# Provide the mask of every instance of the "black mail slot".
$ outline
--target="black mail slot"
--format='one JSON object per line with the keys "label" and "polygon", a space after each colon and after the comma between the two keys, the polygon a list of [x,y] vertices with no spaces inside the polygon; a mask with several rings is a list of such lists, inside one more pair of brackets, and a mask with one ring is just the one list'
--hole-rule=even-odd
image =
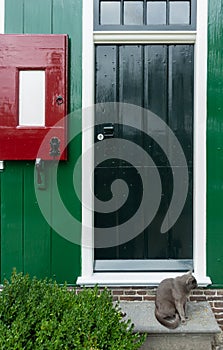
{"label": "black mail slot", "polygon": [[104,126],[103,129],[104,137],[114,137],[114,126],[112,125],[110,126]]}

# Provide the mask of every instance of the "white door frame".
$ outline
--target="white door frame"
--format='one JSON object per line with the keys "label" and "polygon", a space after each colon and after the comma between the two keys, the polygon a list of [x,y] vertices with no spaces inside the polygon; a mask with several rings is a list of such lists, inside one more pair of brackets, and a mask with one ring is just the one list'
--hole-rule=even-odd
{"label": "white door frame", "polygon": [[5,0],[0,0],[0,34],[4,34],[5,17]]}
{"label": "white door frame", "polygon": [[[194,229],[193,253],[194,265],[194,273],[200,286],[205,286],[212,283],[206,272],[206,120],[207,106],[206,102],[207,98],[207,28],[208,0],[197,0],[197,28],[196,32],[112,32],[114,33],[93,32],[93,0],[83,0],[83,36],[82,41],[83,45],[82,76],[82,128],[83,132],[82,137],[82,154],[90,150],[91,156],[86,158],[83,156],[82,165],[82,246],[81,250],[82,266],[81,274],[76,283],[83,285],[129,285],[157,285],[163,278],[179,276],[179,273],[152,272],[144,273],[93,273],[94,253],[94,242],[93,209],[93,194],[88,191],[89,186],[85,185],[91,180],[91,188],[93,188],[93,149],[94,137],[93,133],[94,117],[93,111],[94,99],[94,44],[111,42],[120,43],[132,43],[136,42],[141,43],[195,43],[195,58],[194,69],[195,73],[194,82],[194,193],[194,211],[193,215]],[[84,205],[90,202],[90,206]]]}

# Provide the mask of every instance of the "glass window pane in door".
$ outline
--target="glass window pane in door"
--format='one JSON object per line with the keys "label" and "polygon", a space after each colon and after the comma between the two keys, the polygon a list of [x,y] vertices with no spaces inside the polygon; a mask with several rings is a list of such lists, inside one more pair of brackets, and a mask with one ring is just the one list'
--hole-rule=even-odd
{"label": "glass window pane in door", "polygon": [[142,25],[143,23],[143,1],[125,1],[124,4],[124,24],[127,25]]}
{"label": "glass window pane in door", "polygon": [[190,2],[188,1],[170,1],[169,7],[170,6],[169,20],[169,24],[174,24],[189,25],[190,23]]}
{"label": "glass window pane in door", "polygon": [[118,1],[102,1],[100,5],[101,5],[100,12],[100,24],[103,25],[119,25],[120,23],[120,2]]}
{"label": "glass window pane in door", "polygon": [[166,23],[166,2],[164,1],[148,1],[147,4],[147,25],[165,25]]}

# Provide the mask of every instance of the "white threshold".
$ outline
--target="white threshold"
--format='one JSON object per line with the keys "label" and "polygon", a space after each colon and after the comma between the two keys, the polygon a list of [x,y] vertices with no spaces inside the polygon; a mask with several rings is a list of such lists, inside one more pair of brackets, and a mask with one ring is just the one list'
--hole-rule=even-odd
{"label": "white threshold", "polygon": [[[123,273],[94,273],[90,276],[84,276],[78,277],[76,284],[83,286],[87,286],[90,287],[96,285],[103,286],[118,287],[116,286],[122,287],[127,286],[150,287],[156,287],[163,279],[168,278],[174,278],[178,276],[183,274],[182,272],[174,273],[173,272],[167,273],[152,273],[154,272],[148,273],[134,273],[130,272],[126,273],[127,272]],[[205,287],[211,284],[210,278],[205,276],[196,276],[197,281],[199,287]]]}

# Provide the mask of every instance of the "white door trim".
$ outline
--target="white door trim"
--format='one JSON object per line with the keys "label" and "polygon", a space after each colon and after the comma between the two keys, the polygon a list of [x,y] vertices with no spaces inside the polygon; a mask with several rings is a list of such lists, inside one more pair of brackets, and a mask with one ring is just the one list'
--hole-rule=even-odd
{"label": "white door trim", "polygon": [[206,241],[207,243],[206,222],[206,189],[207,173],[206,166],[207,162],[206,133],[207,111],[207,68],[208,46],[208,0],[197,0],[197,37],[195,47],[195,69],[194,104],[194,266],[195,274],[202,280],[209,280],[208,285],[212,282],[207,276]]}
{"label": "white door trim", "polygon": [[0,34],[4,34],[5,18],[5,0],[0,0]]}
{"label": "white door trim", "polygon": [[[208,0],[197,0],[197,31],[190,34],[190,40],[194,40],[195,44],[195,75],[194,98],[194,272],[200,286],[211,284],[211,279],[207,276],[206,267],[206,117],[207,57],[207,26]],[[92,285],[96,284],[105,285],[157,285],[163,278],[176,276],[178,273],[153,272],[149,273],[93,273],[94,252],[93,241],[93,211],[83,203],[91,203],[90,208],[93,208],[93,194],[89,193],[87,184],[90,177],[93,186],[93,150],[92,157],[89,163],[89,158],[83,157],[82,166],[82,249],[81,253],[82,265],[82,269],[81,276],[77,279],[77,283],[81,285]],[[94,95],[94,38],[97,42],[102,40],[101,33],[93,33],[93,0],[83,0],[83,64],[82,96],[83,120],[82,124],[83,130],[82,153],[84,154],[89,148],[93,149],[93,128],[89,129],[89,125],[93,125],[94,117],[93,113]],[[142,35],[140,41],[145,43],[151,40],[154,44],[154,31],[149,38],[149,33]],[[172,32],[172,40],[180,40],[177,32],[175,39]],[[166,34],[166,41],[170,33],[162,32],[162,39]],[[157,33],[156,42],[159,43],[159,33]],[[132,33],[132,38],[134,43],[134,33]]]}

